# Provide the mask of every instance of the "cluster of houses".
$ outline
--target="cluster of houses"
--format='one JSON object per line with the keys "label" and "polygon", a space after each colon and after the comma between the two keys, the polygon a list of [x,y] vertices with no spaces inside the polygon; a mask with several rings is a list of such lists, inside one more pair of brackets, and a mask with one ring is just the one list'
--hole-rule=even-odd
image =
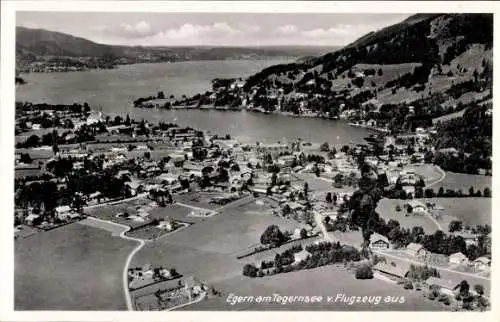
{"label": "cluster of houses", "polygon": [[[416,243],[410,243],[405,249],[404,251],[409,257],[428,264],[447,266],[454,267],[460,266],[469,269],[469,271],[482,272],[490,270],[491,260],[487,257],[483,256],[471,261],[467,257],[467,256],[460,252],[455,253],[448,256],[432,253],[426,249],[423,245]],[[388,238],[375,232],[371,237],[370,248],[383,250],[391,248],[391,244],[388,239]]]}

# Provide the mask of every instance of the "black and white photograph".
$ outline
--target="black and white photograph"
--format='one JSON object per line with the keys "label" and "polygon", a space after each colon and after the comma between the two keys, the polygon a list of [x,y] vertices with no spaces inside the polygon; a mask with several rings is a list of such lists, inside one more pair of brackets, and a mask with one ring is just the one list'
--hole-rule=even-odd
{"label": "black and white photograph", "polygon": [[4,228],[12,247],[12,275],[12,312],[75,311],[159,312],[168,321],[169,312],[201,311],[458,312],[492,313],[493,77],[494,8],[448,11],[445,4],[439,12],[404,10],[405,3],[399,2],[400,13],[380,3],[376,13],[355,5],[352,11],[309,12],[270,10],[236,10],[237,3],[212,3],[218,10],[170,10],[160,4],[135,10],[117,3],[106,10],[91,1],[59,10],[25,6],[13,12],[12,43],[1,52],[12,51],[12,65],[2,65],[2,84],[10,83],[12,101],[2,105],[2,131],[3,171]]}

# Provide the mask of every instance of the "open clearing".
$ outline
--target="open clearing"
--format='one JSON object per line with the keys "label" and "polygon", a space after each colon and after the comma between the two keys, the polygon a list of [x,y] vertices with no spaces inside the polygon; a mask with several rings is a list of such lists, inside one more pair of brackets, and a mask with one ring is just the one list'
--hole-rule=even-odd
{"label": "open clearing", "polygon": [[[378,202],[376,210],[382,218],[384,218],[387,222],[391,219],[397,220],[402,227],[411,229],[415,226],[421,226],[427,234],[434,233],[438,228],[434,222],[427,216],[422,214],[422,215],[409,214],[407,217],[407,211],[405,206],[403,205],[409,201],[407,200],[391,199],[384,198]],[[401,211],[397,212],[395,209],[396,205],[400,205]],[[423,200],[423,201],[425,205],[425,200]]]}
{"label": "open clearing", "polygon": [[461,189],[463,193],[468,193],[469,187],[473,186],[475,190],[480,189],[482,191],[488,186],[491,190],[492,180],[491,176],[476,175],[464,174],[460,173],[446,172],[446,176],[443,181],[437,184],[432,187],[436,192],[441,186],[445,189],[452,189],[456,190]]}
{"label": "open clearing", "polygon": [[138,209],[142,208],[149,212],[156,206],[153,201],[146,198],[141,199],[136,199],[112,205],[107,205],[86,209],[85,213],[91,216],[97,217],[97,218],[111,221],[128,226],[132,228],[138,227],[143,225],[147,223],[148,219],[144,219],[141,221],[137,221],[133,219],[128,219],[121,217],[115,217],[119,213],[123,213],[127,212],[131,215],[135,215],[138,213]]}
{"label": "open clearing", "polygon": [[[429,310],[445,310],[446,308],[438,303],[428,301],[422,298],[422,292],[404,290],[402,286],[383,282],[375,279],[369,280],[357,280],[352,272],[348,272],[344,267],[331,265],[309,270],[305,270],[261,278],[252,278],[241,276],[234,277],[214,284],[214,286],[222,289],[227,293],[223,297],[205,301],[183,308],[183,310],[308,310],[334,310],[338,311],[357,310],[414,310],[418,311]],[[284,296],[324,296],[322,303],[295,303],[291,304],[271,303],[267,304],[261,303],[239,303],[231,306],[226,299],[230,293],[240,296],[272,296],[276,294]],[[328,303],[326,297],[332,295],[334,299],[338,294],[344,294],[348,296],[382,296],[382,301],[377,305],[367,304],[357,304],[349,305],[345,303]],[[404,303],[384,303],[383,299],[387,296],[398,297],[404,297]]]}
{"label": "open clearing", "polygon": [[125,230],[125,228],[111,223],[98,220],[95,219],[91,217],[89,217],[85,219],[78,222],[76,223],[104,230],[109,232],[114,236],[119,236],[119,234]]}
{"label": "open clearing", "polygon": [[163,236],[152,242],[145,245],[132,260],[131,266],[141,266],[147,263],[154,265],[167,265],[174,268],[181,274],[185,276],[193,275],[200,279],[209,283],[218,280],[241,275],[242,263],[236,259],[237,254],[250,247],[259,244],[261,235],[269,225],[276,224],[283,230],[292,230],[299,226],[296,222],[273,216],[247,214],[239,207],[229,207],[216,216],[211,217],[185,228],[181,232]]}
{"label": "open clearing", "polygon": [[167,217],[173,220],[185,222],[194,223],[205,220],[206,219],[202,217],[198,217],[190,216],[188,215],[193,211],[191,208],[178,205],[168,205],[165,207],[159,207],[155,208],[150,211],[150,217],[160,220],[165,220]]}
{"label": "open clearing", "polygon": [[[473,226],[478,224],[483,225],[487,224],[491,226],[492,220],[492,198],[432,198],[430,199],[421,199],[422,202],[430,202],[443,207],[445,209],[442,211],[443,217],[454,217],[453,219],[457,218],[463,221],[464,225],[469,225]],[[447,225],[443,228],[447,229]]]}
{"label": "open clearing", "polygon": [[128,255],[135,246],[135,242],[127,241],[117,237],[112,237],[110,233],[99,229],[80,224],[71,224],[24,239],[15,242],[15,310],[126,310],[126,305],[123,292],[122,277],[123,266]]}
{"label": "open clearing", "polygon": [[433,182],[441,178],[442,176],[442,172],[435,166],[431,164],[422,164],[420,165],[412,165],[412,169],[414,170],[416,174],[422,176],[424,180],[425,183],[428,184]]}

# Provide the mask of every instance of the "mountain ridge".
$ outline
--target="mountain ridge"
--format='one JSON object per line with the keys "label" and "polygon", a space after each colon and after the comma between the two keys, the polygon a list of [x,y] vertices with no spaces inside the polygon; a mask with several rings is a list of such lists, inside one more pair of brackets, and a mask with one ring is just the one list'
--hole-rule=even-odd
{"label": "mountain ridge", "polygon": [[46,59],[48,57],[60,57],[71,58],[90,57],[107,60],[118,61],[118,63],[153,62],[193,60],[249,59],[257,59],[271,57],[292,57],[315,56],[338,49],[334,46],[317,47],[288,45],[282,46],[162,46],[138,46],[110,45],[91,41],[84,38],[60,32],[22,27],[18,26],[16,30],[16,51],[18,63],[29,62]]}

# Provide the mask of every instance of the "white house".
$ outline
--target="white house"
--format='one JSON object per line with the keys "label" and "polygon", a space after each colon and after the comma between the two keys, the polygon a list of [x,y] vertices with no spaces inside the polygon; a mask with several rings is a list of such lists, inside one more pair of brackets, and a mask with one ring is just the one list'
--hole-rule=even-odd
{"label": "white house", "polygon": [[62,220],[68,219],[67,218],[69,214],[72,210],[69,205],[65,205],[63,206],[59,206],[55,208],[56,217]]}
{"label": "white house", "polygon": [[299,252],[294,254],[294,262],[297,263],[298,263],[305,260],[312,255],[305,249]]}
{"label": "white house", "polygon": [[425,256],[428,252],[423,246],[423,245],[416,243],[411,243],[406,247],[406,251],[410,256],[417,257],[421,257]]}
{"label": "white house", "polygon": [[449,257],[449,261],[451,264],[455,264],[459,265],[463,264],[467,264],[469,260],[468,259],[463,253],[459,252],[452,254]]}
{"label": "white house", "polygon": [[488,258],[484,256],[482,256],[473,261],[473,264],[476,270],[485,270],[489,269],[491,264],[491,260]]}
{"label": "white house", "polygon": [[412,200],[408,202],[408,205],[412,207],[412,212],[416,214],[426,214],[427,212],[427,208],[424,204],[420,202],[415,200]]}

